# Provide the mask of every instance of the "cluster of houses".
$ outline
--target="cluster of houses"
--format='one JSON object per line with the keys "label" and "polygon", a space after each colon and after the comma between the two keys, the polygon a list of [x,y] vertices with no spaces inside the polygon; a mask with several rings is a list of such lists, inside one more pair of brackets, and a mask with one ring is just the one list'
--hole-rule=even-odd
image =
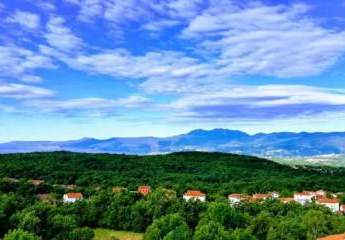
{"label": "cluster of houses", "polygon": [[245,200],[249,201],[254,200],[265,200],[270,198],[277,199],[284,203],[295,202],[300,204],[305,205],[309,203],[314,202],[317,204],[322,205],[328,208],[333,212],[340,212],[345,213],[345,205],[341,204],[337,194],[331,194],[331,198],[327,196],[326,192],[322,190],[317,191],[305,191],[294,193],[294,196],[290,198],[280,198],[279,193],[275,192],[270,193],[266,194],[255,194],[251,196],[240,194],[231,194],[227,196],[231,204],[235,204]]}
{"label": "cluster of houses", "polygon": [[[317,191],[305,191],[294,193],[294,197],[280,197],[279,192],[261,193],[257,193],[252,195],[248,195],[237,193],[233,193],[228,195],[228,199],[230,204],[234,205],[244,201],[263,201],[267,199],[277,199],[284,203],[294,202],[298,203],[302,205],[313,202],[317,204],[322,205],[328,208],[333,212],[338,212],[345,213],[345,204],[341,204],[338,198],[338,194],[328,194],[323,190],[319,190]],[[206,194],[200,191],[196,190],[188,190],[183,194],[183,198],[185,201],[196,200],[203,202],[207,201],[206,200]],[[79,192],[70,192],[63,195],[63,203],[73,203],[79,201],[83,199],[83,194]],[[144,185],[143,186],[139,186],[136,192],[144,196],[148,195],[151,191],[150,186]],[[53,185],[55,186],[63,188],[69,191],[75,190],[77,186],[75,185]],[[36,186],[44,183],[44,180],[31,179],[27,182]],[[43,201],[49,201],[49,194],[38,194],[37,197]],[[114,192],[118,192],[123,191],[128,189],[122,187],[115,187],[111,190]],[[15,182],[19,181],[18,179],[10,178],[5,178],[5,180],[11,182]]]}

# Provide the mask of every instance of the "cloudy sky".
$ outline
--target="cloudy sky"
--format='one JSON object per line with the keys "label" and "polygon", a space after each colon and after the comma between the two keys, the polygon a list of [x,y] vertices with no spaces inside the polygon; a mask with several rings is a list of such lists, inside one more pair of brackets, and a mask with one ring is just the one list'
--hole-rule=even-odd
{"label": "cloudy sky", "polygon": [[167,136],[181,133],[197,128],[227,128],[244,130],[250,133],[280,131],[345,131],[345,0],[307,0],[301,1],[279,0],[245,1],[241,0],[28,0],[0,0],[0,141],[21,140],[60,140],[87,137],[106,138],[116,136]]}

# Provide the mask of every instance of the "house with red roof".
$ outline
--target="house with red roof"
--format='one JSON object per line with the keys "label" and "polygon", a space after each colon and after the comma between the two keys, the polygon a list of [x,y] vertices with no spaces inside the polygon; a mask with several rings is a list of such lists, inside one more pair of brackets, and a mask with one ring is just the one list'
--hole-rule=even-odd
{"label": "house with red roof", "polygon": [[234,194],[229,194],[228,197],[228,199],[231,205],[237,204],[246,199],[246,196],[244,194],[232,193]]}
{"label": "house with red roof", "polygon": [[142,185],[144,186],[139,186],[137,192],[144,196],[148,195],[151,191],[151,190],[150,186]]}
{"label": "house with red roof", "polygon": [[198,200],[202,202],[205,202],[206,200],[206,194],[200,191],[194,190],[189,190],[183,195],[183,199],[187,201],[194,200]]}
{"label": "house with red roof", "polygon": [[302,204],[300,205],[304,205],[313,201],[316,197],[316,193],[314,192],[306,191],[302,191],[304,192],[299,192],[294,194],[294,201],[297,201],[295,202]]}
{"label": "house with red roof", "polygon": [[73,203],[75,202],[83,199],[83,197],[82,193],[78,192],[70,192],[72,193],[67,193],[63,195],[63,199],[64,203]]}
{"label": "house with red roof", "polygon": [[328,208],[333,212],[339,212],[340,210],[340,201],[337,199],[332,199],[324,197],[320,198],[319,197],[316,201],[316,203],[324,206]]}

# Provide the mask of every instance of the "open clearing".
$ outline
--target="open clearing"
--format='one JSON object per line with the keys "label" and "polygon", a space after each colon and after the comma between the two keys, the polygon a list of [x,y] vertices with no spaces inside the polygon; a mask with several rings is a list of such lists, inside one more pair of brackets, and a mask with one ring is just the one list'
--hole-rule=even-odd
{"label": "open clearing", "polygon": [[114,237],[120,240],[142,240],[143,238],[143,234],[131,232],[123,231],[117,231],[106,229],[102,229],[98,228],[100,229],[94,229],[95,235],[95,236],[94,240],[112,240],[112,237]]}

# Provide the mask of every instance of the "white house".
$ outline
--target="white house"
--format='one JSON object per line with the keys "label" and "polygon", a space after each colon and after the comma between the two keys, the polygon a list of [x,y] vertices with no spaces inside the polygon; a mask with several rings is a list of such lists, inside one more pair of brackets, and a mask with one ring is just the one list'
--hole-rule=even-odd
{"label": "white house", "polygon": [[326,197],[326,191],[322,190],[319,190],[315,192],[315,195],[318,197]]}
{"label": "white house", "polygon": [[205,202],[206,200],[206,194],[203,193],[199,191],[193,190],[189,190],[183,195],[183,199],[187,201],[194,200],[198,200],[202,202]]}
{"label": "white house", "polygon": [[314,192],[304,191],[303,192],[295,193],[294,196],[294,201],[295,201],[303,205],[306,205],[304,204],[309,203],[313,201],[314,198],[315,200],[316,194]]}
{"label": "white house", "polygon": [[333,212],[339,212],[340,210],[340,203],[338,199],[321,198],[316,200],[316,203],[324,206],[328,208]]}
{"label": "white house", "polygon": [[275,191],[268,194],[270,194],[272,196],[270,197],[275,199],[280,197],[280,194],[277,192]]}
{"label": "white house", "polygon": [[245,198],[243,194],[232,193],[234,194],[230,194],[228,195],[228,199],[230,203],[231,204],[235,204],[239,203]]}
{"label": "white house", "polygon": [[76,192],[72,192],[74,193],[67,193],[63,195],[63,199],[64,203],[73,203],[75,202],[83,199],[83,197],[82,193]]}

